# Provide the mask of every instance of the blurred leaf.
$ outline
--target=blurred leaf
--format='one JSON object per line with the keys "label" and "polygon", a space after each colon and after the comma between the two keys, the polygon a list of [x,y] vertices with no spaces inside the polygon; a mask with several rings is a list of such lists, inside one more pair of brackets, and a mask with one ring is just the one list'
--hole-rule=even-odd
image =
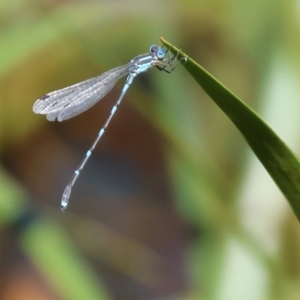
{"label": "blurred leaf", "polygon": [[58,293],[64,299],[108,299],[110,298],[104,289],[101,283],[85,262],[74,249],[74,246],[69,242],[68,238],[62,231],[60,227],[43,220],[38,220],[27,227],[27,230],[23,232],[21,239],[21,244],[34,264],[46,275],[46,277]]}
{"label": "blurred leaf", "polygon": [[1,166],[0,171],[0,227],[5,226],[9,223],[13,222],[16,217],[21,213],[24,208],[26,204],[25,200],[27,195],[23,189],[17,185],[17,184]]}
{"label": "blurred leaf", "polygon": [[[292,152],[267,124],[250,108],[236,96],[193,60],[181,51],[178,56],[178,59],[187,58],[186,62],[183,62],[183,65],[190,74],[219,107],[220,107],[236,126],[245,138],[252,149],[282,192],[286,197],[299,221],[300,219],[300,188],[299,184],[300,176],[300,164]],[[177,54],[180,50],[162,38],[163,44],[171,48],[172,53]]]}

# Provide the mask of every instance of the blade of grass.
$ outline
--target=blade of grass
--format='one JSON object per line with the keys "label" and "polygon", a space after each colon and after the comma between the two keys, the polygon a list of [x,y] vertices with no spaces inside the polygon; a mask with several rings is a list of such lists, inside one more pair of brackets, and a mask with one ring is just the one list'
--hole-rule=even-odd
{"label": "blade of grass", "polygon": [[20,235],[20,243],[30,259],[37,267],[46,277],[48,282],[62,299],[72,299],[76,300],[87,299],[95,300],[106,299],[110,299],[101,282],[89,267],[87,263],[81,258],[68,238],[61,229],[60,227],[44,219],[36,219],[22,231],[22,235]]}
{"label": "blade of grass", "polygon": [[287,199],[300,222],[300,166],[299,162],[292,152],[276,134],[258,115],[235,95],[204,69],[192,59],[164,39],[160,38],[163,44],[169,48],[174,55],[178,53],[178,59],[186,58],[181,62],[185,68],[211,98],[223,111],[230,119],[240,131],[256,155]]}

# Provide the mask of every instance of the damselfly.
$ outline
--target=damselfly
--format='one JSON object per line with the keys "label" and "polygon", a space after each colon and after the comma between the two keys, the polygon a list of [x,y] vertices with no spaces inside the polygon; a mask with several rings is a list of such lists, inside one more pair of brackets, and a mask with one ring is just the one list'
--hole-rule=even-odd
{"label": "damselfly", "polygon": [[97,137],[71,178],[64,191],[61,202],[61,210],[64,211],[67,207],[72,188],[76,180],[100,139],[106,130],[112,118],[119,106],[126,92],[136,76],[154,66],[159,70],[171,73],[180,61],[178,58],[179,53],[175,56],[171,55],[169,49],[165,49],[156,45],[152,45],[149,52],[138,56],[134,58],[127,64],[123,66],[117,67],[98,76],[65,88],[51,92],[39,98],[33,105],[33,111],[38,114],[45,114],[47,119],[51,121],[57,120],[62,121],[75,116],[87,110],[106,95],[114,86],[120,78],[128,75],[124,86],[118,99],[113,107],[107,120],[104,125],[100,130]]}

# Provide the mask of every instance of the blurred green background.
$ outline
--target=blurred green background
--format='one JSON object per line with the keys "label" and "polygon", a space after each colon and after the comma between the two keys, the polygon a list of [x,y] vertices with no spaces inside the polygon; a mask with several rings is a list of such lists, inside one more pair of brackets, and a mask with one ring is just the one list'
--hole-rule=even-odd
{"label": "blurred green background", "polygon": [[32,104],[43,94],[81,81],[128,62],[134,57],[149,50],[150,45],[159,43],[160,35],[187,53],[262,116],[297,155],[300,149],[299,128],[300,32],[300,1],[239,1],[235,0],[221,1],[136,1],[3,0],[0,4],[0,133],[1,166],[0,171],[0,300],[32,299],[208,299],[233,300],[300,299],[300,244],[299,225],[288,204],[235,127],[180,65],[171,75],[154,69],[136,78],[107,131],[75,185],[67,212],[60,213],[60,199],[65,186],[106,119],[124,84],[124,79],[100,103],[81,115],[64,122],[48,122],[45,117],[32,113]]}

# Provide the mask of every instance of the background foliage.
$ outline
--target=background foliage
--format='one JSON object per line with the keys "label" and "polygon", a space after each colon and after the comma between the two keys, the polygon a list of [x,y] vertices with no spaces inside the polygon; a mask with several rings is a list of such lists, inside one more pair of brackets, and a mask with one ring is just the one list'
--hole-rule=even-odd
{"label": "background foliage", "polygon": [[59,210],[59,202],[64,186],[105,120],[122,87],[123,81],[103,100],[88,112],[66,122],[47,122],[44,117],[32,114],[32,105],[37,98],[45,93],[97,75],[111,68],[127,63],[133,57],[146,51],[163,36],[181,48],[262,116],[295,153],[299,153],[299,83],[299,3],[295,1],[170,1],[39,1],[7,0],[0,3],[0,147],[1,152],[0,197],[1,254],[0,259],[1,299],[263,299],[299,299],[300,247],[298,223],[288,204],[235,127],[180,66],[170,76],[154,69],[143,75],[132,86],[102,141],[80,177],[73,191],[68,210],[63,215]]}

